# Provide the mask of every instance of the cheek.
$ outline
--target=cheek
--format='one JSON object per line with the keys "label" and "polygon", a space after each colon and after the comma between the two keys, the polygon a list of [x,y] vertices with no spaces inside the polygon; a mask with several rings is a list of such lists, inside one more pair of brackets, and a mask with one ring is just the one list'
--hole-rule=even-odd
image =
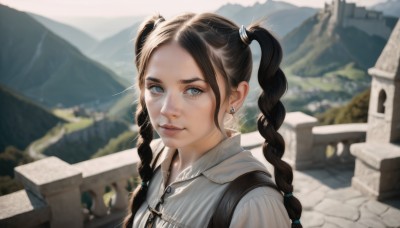
{"label": "cheek", "polygon": [[[197,105],[193,110],[192,113],[195,113],[193,114],[197,116],[195,118],[197,121],[195,122],[202,122],[202,124],[208,123],[207,126],[214,125],[215,102],[215,98],[213,94],[206,94],[208,95],[202,98],[203,99],[198,100]],[[198,121],[199,120],[204,120],[202,121]]]}
{"label": "cheek", "polygon": [[158,104],[155,99],[151,97],[150,92],[146,91],[144,94],[144,101],[146,105],[150,118],[151,120],[153,116],[154,117],[155,114],[159,113],[160,109],[158,106]]}
{"label": "cheek", "polygon": [[146,89],[145,92],[143,94],[143,98],[145,102],[146,106],[148,105],[151,100],[150,95],[149,97],[149,93]]}

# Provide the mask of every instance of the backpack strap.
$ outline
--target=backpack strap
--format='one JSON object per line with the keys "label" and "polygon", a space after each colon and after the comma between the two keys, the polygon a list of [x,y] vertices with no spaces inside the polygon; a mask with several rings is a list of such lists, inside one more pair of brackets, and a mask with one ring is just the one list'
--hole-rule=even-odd
{"label": "backpack strap", "polygon": [[229,184],[227,188],[223,194],[212,216],[208,225],[208,228],[220,228],[229,227],[236,207],[239,202],[247,193],[256,188],[264,186],[271,187],[278,190],[275,184],[271,182],[270,175],[264,172],[260,171],[253,171],[244,174],[240,176],[231,182]]}

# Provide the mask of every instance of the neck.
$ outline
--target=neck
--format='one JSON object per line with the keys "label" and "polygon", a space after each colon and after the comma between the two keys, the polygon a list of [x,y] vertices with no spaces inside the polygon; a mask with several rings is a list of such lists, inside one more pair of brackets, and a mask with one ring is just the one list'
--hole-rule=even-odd
{"label": "neck", "polygon": [[186,147],[182,148],[178,148],[178,155],[173,163],[173,167],[171,168],[176,169],[176,171],[179,173],[185,169],[190,166],[211,149],[218,145],[221,141],[228,137],[224,131],[224,135],[219,131],[209,135],[206,139],[193,145]]}

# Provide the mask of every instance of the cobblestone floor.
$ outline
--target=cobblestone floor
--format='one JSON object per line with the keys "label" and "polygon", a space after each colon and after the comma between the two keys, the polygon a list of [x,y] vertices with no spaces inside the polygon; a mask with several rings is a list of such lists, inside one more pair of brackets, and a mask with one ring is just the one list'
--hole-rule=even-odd
{"label": "cobblestone floor", "polygon": [[[303,212],[301,222],[305,228],[317,228],[321,227],[326,228],[344,228],[348,227],[355,228],[391,228],[393,227],[400,228],[400,198],[380,202],[364,196],[358,191],[351,188],[351,179],[354,173],[354,165],[328,165],[326,168],[320,169],[301,171],[295,171],[294,176],[295,195],[299,198],[303,206]],[[252,149],[253,154],[257,157],[261,156],[260,148]],[[271,170],[271,166],[267,165],[268,169]]]}

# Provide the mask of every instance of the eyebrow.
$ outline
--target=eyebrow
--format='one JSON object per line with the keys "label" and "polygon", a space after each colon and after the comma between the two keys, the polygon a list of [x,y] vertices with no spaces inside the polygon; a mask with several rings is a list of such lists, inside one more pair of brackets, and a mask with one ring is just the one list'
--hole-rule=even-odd
{"label": "eyebrow", "polygon": [[[182,84],[189,84],[194,82],[199,81],[205,82],[206,81],[202,79],[197,77],[193,77],[195,78],[180,80],[178,81]],[[163,82],[161,80],[153,77],[147,77],[146,80],[155,82],[159,83]]]}
{"label": "eyebrow", "polygon": [[147,81],[153,81],[154,82],[161,83],[161,80],[160,80],[156,78],[151,77],[147,77],[146,80]]}

